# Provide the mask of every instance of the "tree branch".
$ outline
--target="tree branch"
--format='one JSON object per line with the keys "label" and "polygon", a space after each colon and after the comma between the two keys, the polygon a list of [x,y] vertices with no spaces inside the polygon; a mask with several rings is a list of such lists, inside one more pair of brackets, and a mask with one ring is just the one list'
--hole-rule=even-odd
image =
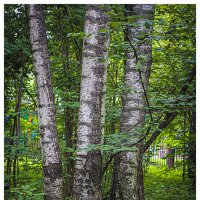
{"label": "tree branch", "polygon": [[[28,90],[23,82],[22,83],[25,90],[32,100],[35,106],[36,108],[37,106],[36,102],[31,94]],[[8,71],[12,74],[10,75],[14,77],[12,78],[15,78],[19,83],[20,81],[14,73],[10,70]]]}
{"label": "tree branch", "polygon": [[[112,161],[114,157],[123,152],[126,152],[123,150],[120,151],[110,156],[110,158],[106,164],[102,171],[102,178],[109,165]],[[146,135],[143,136],[143,137],[136,142],[130,145],[128,145],[128,147],[132,147],[137,144],[141,142],[145,139]]]}
{"label": "tree branch", "polygon": [[[142,148],[142,153],[144,153],[149,147],[153,142],[160,134],[164,128],[165,128],[175,119],[178,114],[178,112],[171,112],[166,114],[163,120],[155,131],[152,135],[144,145]],[[189,87],[189,85],[192,81],[194,78],[196,74],[196,64],[190,73],[188,77],[188,79],[185,84],[181,89],[179,94],[182,95],[184,95]]]}

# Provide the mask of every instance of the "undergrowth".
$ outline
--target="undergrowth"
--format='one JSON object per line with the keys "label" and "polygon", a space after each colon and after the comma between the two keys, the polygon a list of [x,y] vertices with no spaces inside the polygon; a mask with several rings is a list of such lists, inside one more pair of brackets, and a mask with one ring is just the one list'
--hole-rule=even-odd
{"label": "undergrowth", "polygon": [[182,176],[182,171],[180,170],[176,170],[172,169],[170,170],[165,167],[159,168],[154,166],[150,166],[147,173],[145,173],[144,183],[145,185],[145,200],[195,200],[195,192],[192,190],[191,185],[192,185],[191,180],[187,177],[184,182]]}

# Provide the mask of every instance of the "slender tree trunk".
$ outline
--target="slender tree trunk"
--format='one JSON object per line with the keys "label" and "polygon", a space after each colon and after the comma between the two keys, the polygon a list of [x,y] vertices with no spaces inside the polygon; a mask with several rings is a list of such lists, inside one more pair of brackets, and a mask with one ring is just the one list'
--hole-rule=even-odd
{"label": "slender tree trunk", "polygon": [[[73,40],[75,45],[75,49],[76,59],[78,62],[79,63],[78,66],[80,66],[81,62],[81,52],[82,54],[81,50],[82,50],[79,46],[79,45],[78,41],[74,38]],[[75,30],[75,28],[71,19],[70,15],[68,11],[67,6],[65,6],[64,9],[63,13],[65,17],[69,19],[69,23],[71,30],[69,31],[73,32],[77,32]]]}
{"label": "slender tree trunk", "polygon": [[[20,109],[21,105],[22,91],[23,84],[24,70],[24,63],[22,66],[22,71],[20,79],[19,91],[18,96],[16,110],[17,114],[18,113],[15,120],[17,121],[15,123],[14,121],[13,133],[16,137],[15,142],[14,140],[16,150],[13,163],[13,183],[15,189],[17,186],[17,181],[18,183],[17,177],[17,173],[18,169],[17,165],[18,161],[18,143],[21,130],[20,119]],[[15,129],[15,124],[16,126],[16,132],[14,131]]]}
{"label": "slender tree trunk", "polygon": [[11,156],[11,147],[13,144],[11,136],[12,138],[12,126],[11,124],[10,131],[10,137],[9,135],[7,143],[8,147],[8,156],[6,164],[6,174],[8,178],[7,181],[4,186],[4,189],[6,196],[5,196],[6,198],[7,194],[9,194],[11,179],[10,181],[11,172],[11,168],[12,160],[10,154]]}
{"label": "slender tree trunk", "polygon": [[[127,57],[124,84],[129,88],[129,92],[124,93],[122,97],[122,110],[121,117],[120,132],[127,132],[127,130],[133,132],[134,128],[132,127],[137,124],[137,128],[143,126],[144,122],[144,116],[145,114],[144,109],[145,103],[144,86],[148,84],[149,70],[151,66],[151,51],[150,36],[152,28],[151,24],[147,29],[145,22],[148,22],[150,24],[148,20],[152,20],[153,16],[153,5],[126,5],[127,15],[134,15],[136,20],[137,28],[130,28],[124,32],[127,40],[131,46],[126,55]],[[143,182],[142,160],[141,149],[142,143],[137,145],[138,150],[131,152],[125,152],[121,153],[116,157],[112,183],[110,199],[113,200],[140,200],[144,199]],[[140,40],[140,44],[134,44],[134,39]],[[142,136],[136,134],[137,135],[133,137],[137,140]],[[141,65],[139,71],[137,65],[140,61]],[[146,59],[142,60],[145,55]],[[135,49],[134,52],[133,45]],[[143,79],[143,83],[141,79]]]}
{"label": "slender tree trunk", "polygon": [[[72,152],[66,152],[65,155],[65,162],[66,160],[65,168],[65,172],[67,176],[66,179],[65,191],[65,195],[68,197],[71,197],[72,195],[73,184],[74,170],[74,159],[73,161],[70,157],[72,156]],[[73,148],[72,136],[72,127],[70,119],[70,113],[67,108],[66,110],[65,108],[65,121],[66,143],[66,147],[69,148]]]}
{"label": "slender tree trunk", "polygon": [[188,177],[191,178],[192,182],[192,188],[195,192],[196,188],[196,141],[196,113],[194,110],[190,115],[190,132],[188,144],[188,157],[187,161],[188,167]]}
{"label": "slender tree trunk", "polygon": [[166,151],[167,156],[166,163],[168,168],[173,168],[174,166],[174,162],[175,156],[174,158],[175,153],[175,149],[169,146],[167,148],[167,153]]}
{"label": "slender tree trunk", "polygon": [[[69,79],[70,71],[70,66],[68,62],[69,52],[69,46],[65,45],[68,43],[66,34],[65,34],[64,30],[68,28],[62,24],[62,18],[67,14],[63,11],[62,11],[58,13],[58,19],[60,27],[60,31],[59,32],[60,36],[62,61],[64,75],[67,81],[66,80],[65,86],[66,92],[71,90],[70,89]],[[70,158],[72,156],[72,152],[65,152],[65,162],[64,169],[65,179],[64,192],[64,196],[69,197],[73,196],[72,195],[74,167],[74,162],[75,161]],[[73,114],[73,110],[69,108],[65,108],[64,110],[65,124],[65,132],[66,144],[66,148],[73,148],[72,136],[73,129],[72,122]],[[72,101],[70,99],[70,98],[66,97],[62,99],[66,102]],[[58,6],[58,10],[59,8],[61,6]]]}
{"label": "slender tree trunk", "polygon": [[43,190],[45,194],[45,200],[52,200],[54,199],[59,200],[63,199],[63,187],[62,168],[56,127],[56,121],[54,103],[51,78],[50,73],[50,63],[48,53],[48,48],[45,28],[42,9],[42,5],[31,4],[33,5],[28,5],[28,13],[29,23],[30,39],[32,48],[33,58],[33,62],[37,87],[38,109],[38,114],[40,135],[40,139],[42,155],[43,171]]}
{"label": "slender tree trunk", "polygon": [[186,114],[188,113],[184,112],[184,116],[183,131],[183,137],[182,141],[183,145],[183,156],[182,154],[183,160],[182,159],[183,164],[181,165],[183,165],[183,169],[182,173],[183,181],[185,181],[186,167],[186,119],[187,115]]}
{"label": "slender tree trunk", "polygon": [[101,151],[92,151],[88,152],[80,149],[86,148],[91,144],[102,144],[103,127],[105,108],[105,87],[107,67],[107,61],[106,63],[109,38],[107,33],[101,33],[100,29],[108,29],[108,18],[103,9],[98,5],[88,5],[85,17],[85,26],[84,30],[86,35],[84,42],[83,51],[82,68],[80,102],[77,137],[77,156],[75,166],[75,174],[74,183],[73,200],[102,200],[102,186],[101,182],[102,168],[102,158]]}

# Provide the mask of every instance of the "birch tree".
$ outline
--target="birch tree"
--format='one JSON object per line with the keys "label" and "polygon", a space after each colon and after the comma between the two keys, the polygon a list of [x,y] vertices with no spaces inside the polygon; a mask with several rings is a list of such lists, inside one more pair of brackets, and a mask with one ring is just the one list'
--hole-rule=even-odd
{"label": "birch tree", "polygon": [[30,40],[32,49],[33,57],[33,63],[35,74],[37,88],[38,110],[38,114],[40,135],[40,139],[42,155],[43,173],[43,190],[45,194],[45,200],[50,200],[55,199],[59,200],[63,199],[62,191],[63,185],[61,162],[59,147],[57,136],[56,125],[56,119],[55,115],[54,104],[50,71],[50,63],[49,59],[46,33],[42,9],[42,5],[32,4],[34,5],[28,5],[28,14],[29,22]]}
{"label": "birch tree", "polygon": [[85,35],[83,47],[82,69],[81,82],[80,104],[79,113],[77,137],[77,156],[75,166],[75,175],[74,182],[73,199],[78,200],[93,200],[102,199],[102,186],[101,182],[102,168],[102,158],[101,151],[90,151],[88,152],[84,149],[89,147],[90,144],[102,144],[103,127],[105,108],[105,89],[106,91],[105,83],[106,79],[107,63],[106,63],[109,39],[107,31],[108,27],[108,17],[103,10],[101,5],[88,5],[85,17],[85,22],[84,29]]}
{"label": "birch tree", "polygon": [[[144,107],[146,103],[146,91],[145,86],[148,83],[149,69],[151,65],[151,51],[150,36],[152,28],[152,22],[150,21],[153,17],[153,5],[126,5],[125,8],[128,16],[134,16],[136,28],[130,27],[125,30],[125,37],[130,46],[126,53],[126,65],[124,81],[125,86],[128,88],[128,92],[124,92],[122,99],[122,109],[120,127],[120,132],[133,133],[135,141],[140,140],[142,135],[133,132],[135,129],[143,126],[144,122]],[[116,156],[111,191],[110,195],[110,199],[115,200],[115,199],[120,200],[136,200],[143,199],[143,188],[142,165],[142,160],[140,150],[141,142],[137,145],[137,150],[133,152],[123,152]]]}

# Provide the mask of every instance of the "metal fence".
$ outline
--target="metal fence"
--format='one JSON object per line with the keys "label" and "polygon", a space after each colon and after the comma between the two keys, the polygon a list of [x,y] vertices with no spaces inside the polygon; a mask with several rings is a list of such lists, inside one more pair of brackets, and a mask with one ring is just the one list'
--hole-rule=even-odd
{"label": "metal fence", "polygon": [[144,157],[144,161],[145,165],[153,165],[159,167],[163,166],[174,167],[182,167],[186,158],[186,154],[185,156],[182,152],[182,149],[174,147],[172,148],[161,146],[150,146],[149,150],[145,153]]}

